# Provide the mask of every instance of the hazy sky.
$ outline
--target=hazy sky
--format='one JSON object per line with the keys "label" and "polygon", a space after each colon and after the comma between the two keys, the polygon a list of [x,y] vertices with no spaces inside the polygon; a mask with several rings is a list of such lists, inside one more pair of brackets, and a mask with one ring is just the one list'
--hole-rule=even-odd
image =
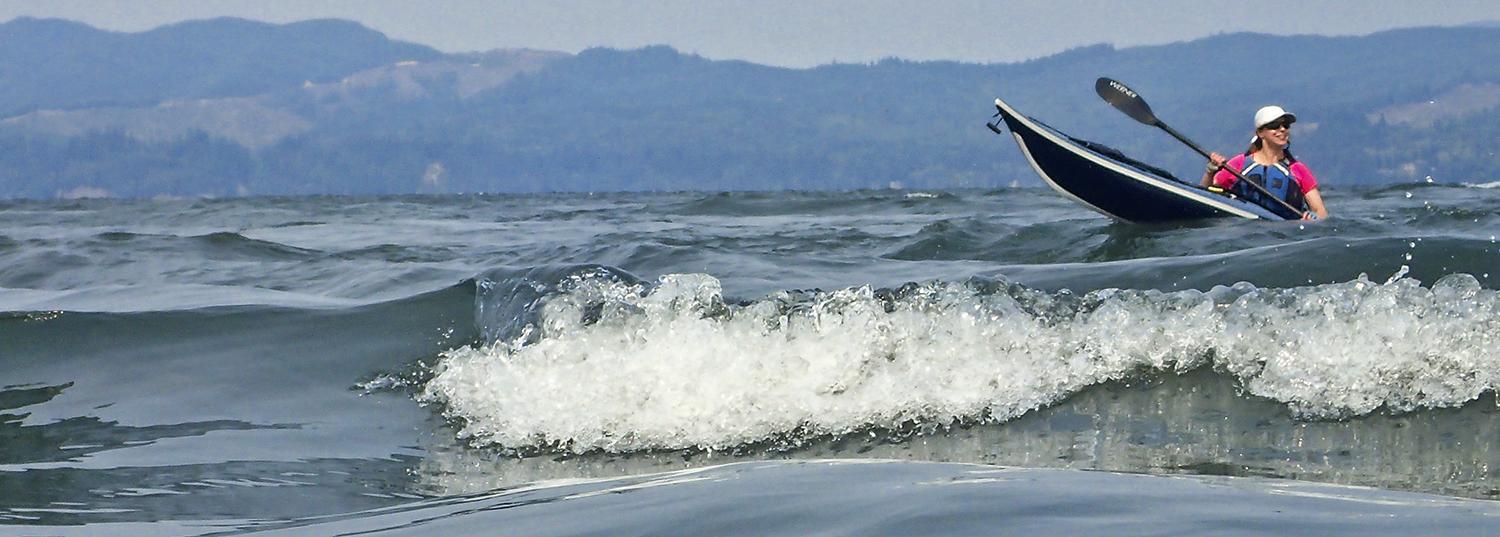
{"label": "hazy sky", "polygon": [[715,59],[743,59],[758,63],[800,67],[833,62],[866,62],[888,57],[922,60],[943,59],[976,62],[1010,62],[1043,56],[1082,45],[1106,43],[1122,46],[1168,43],[1235,31],[1287,34],[1356,35],[1400,27],[1467,24],[1477,22],[1500,23],[1500,0],[1295,0],[1178,1],[1174,0],[1099,1],[1095,0],[986,1],[964,0],[697,0],[424,0],[0,0],[0,22],[23,16],[66,18],[111,30],[135,32],[182,20],[232,16],[272,22],[287,22],[316,18],[352,19],[396,39],[421,43],[449,52],[513,48],[534,48],[575,52],[591,46],[631,48],[660,43]]}

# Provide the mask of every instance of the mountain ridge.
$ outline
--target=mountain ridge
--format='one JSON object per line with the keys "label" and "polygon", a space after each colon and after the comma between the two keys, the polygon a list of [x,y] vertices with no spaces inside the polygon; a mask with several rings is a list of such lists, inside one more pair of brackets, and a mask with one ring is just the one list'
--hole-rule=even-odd
{"label": "mountain ridge", "polygon": [[429,59],[443,55],[430,47],[388,40],[384,35],[347,20],[325,19],[279,25],[234,18],[222,18],[182,22],[136,33],[110,32],[69,21],[23,17],[0,24],[0,65],[9,66],[0,70],[0,118],[42,109],[67,109],[107,106],[149,105],[172,99],[248,96],[267,92],[307,80],[324,81],[361,69],[408,59]]}
{"label": "mountain ridge", "polygon": [[[1121,48],[1099,43],[1016,64],[919,62],[897,59],[792,69],[732,60],[711,60],[660,45],[631,50],[592,48],[576,54],[517,49],[451,55],[393,40],[349,21],[312,21],[282,25],[214,18],[133,34],[116,34],[65,21],[30,21],[29,36],[92,31],[67,58],[112,52],[89,60],[130,64],[147,46],[102,49],[95,41],[150,34],[183,49],[219,49],[202,58],[180,53],[198,70],[160,82],[153,93],[51,95],[59,108],[38,108],[0,94],[0,110],[27,110],[0,119],[0,197],[51,197],[74,191],[124,196],[653,190],[840,189],[904,185],[915,188],[991,188],[1014,183],[1039,184],[1013,146],[982,128],[995,95],[1075,136],[1094,139],[1171,170],[1193,170],[1199,158],[1181,145],[1114,112],[1091,92],[1094,77],[1109,76],[1130,83],[1157,108],[1158,115],[1205,145],[1227,153],[1243,146],[1250,110],[1275,101],[1298,113],[1297,151],[1330,187],[1422,180],[1484,181],[1494,154],[1500,82],[1500,27],[1407,28],[1359,36],[1281,36],[1231,32],[1182,43]],[[20,39],[11,22],[0,24],[0,45]],[[1370,77],[1378,69],[1421,76]],[[0,68],[0,89],[19,75]],[[268,58],[294,58],[290,65],[260,65]],[[329,57],[305,58],[309,51],[326,49]]]}

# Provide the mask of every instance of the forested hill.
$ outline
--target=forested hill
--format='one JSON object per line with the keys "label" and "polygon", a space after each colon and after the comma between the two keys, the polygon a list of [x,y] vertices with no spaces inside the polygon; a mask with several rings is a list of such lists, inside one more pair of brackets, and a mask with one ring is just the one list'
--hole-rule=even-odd
{"label": "forested hill", "polygon": [[442,56],[439,52],[424,46],[391,41],[379,33],[349,21],[322,20],[276,25],[230,18],[185,22],[138,33],[105,32],[79,23],[53,19],[20,18],[0,25],[0,118],[40,109],[114,105],[152,105],[171,99],[252,95],[294,87],[306,81],[332,82],[350,73],[403,60],[423,60]]}
{"label": "forested hill", "polygon": [[1256,107],[1275,102],[1299,114],[1294,149],[1328,187],[1408,181],[1488,182],[1500,179],[1491,169],[1500,136],[1500,27],[1406,29],[1358,37],[1280,36],[1229,34],[1173,45],[1127,48],[1087,47],[1024,63],[987,65],[896,60],[795,70],[700,58],[660,46],[627,51],[594,48],[576,55],[523,49],[454,55],[395,41],[353,23],[327,20],[277,26],[227,18],[185,23],[136,34],[118,34],[56,20],[19,19],[0,25],[0,198],[13,197],[578,191],[911,188],[983,188],[1039,184],[1012,142],[985,129],[996,96],[1061,130],[1113,146],[1186,176],[1197,176],[1201,159],[1177,142],[1116,112],[1092,93],[1094,78],[1110,75],[1138,89],[1162,119],[1204,145],[1228,153],[1242,150],[1251,132],[1250,116]]}

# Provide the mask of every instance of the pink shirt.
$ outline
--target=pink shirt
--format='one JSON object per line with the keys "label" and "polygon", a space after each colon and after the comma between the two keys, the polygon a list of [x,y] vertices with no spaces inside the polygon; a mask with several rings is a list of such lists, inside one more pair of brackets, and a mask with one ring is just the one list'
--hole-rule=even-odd
{"label": "pink shirt", "polygon": [[[1293,178],[1299,185],[1304,194],[1318,188],[1316,178],[1309,168],[1300,162],[1294,162],[1289,169]],[[1226,190],[1232,187],[1238,179],[1228,171],[1221,169],[1214,175],[1214,184]],[[1244,170],[1246,155],[1240,154],[1230,158],[1225,165],[1237,171]]]}

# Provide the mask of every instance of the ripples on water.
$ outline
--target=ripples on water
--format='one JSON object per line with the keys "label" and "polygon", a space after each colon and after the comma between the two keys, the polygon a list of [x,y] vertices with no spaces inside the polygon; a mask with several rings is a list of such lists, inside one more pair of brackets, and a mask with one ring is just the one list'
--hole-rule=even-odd
{"label": "ripples on water", "polygon": [[[988,527],[1004,503],[1018,529],[1043,520],[1019,516],[1040,491],[1069,497],[1049,532],[1081,533],[1113,515],[1096,510],[1102,490],[1143,487],[1186,532],[1211,532],[1238,516],[1301,533],[1329,533],[1325,527],[1270,515],[1287,487],[1306,487],[1304,497],[1356,499],[1322,507],[1358,520],[1393,513],[1356,505],[1406,505],[1435,528],[1493,527],[1493,505],[1307,484],[1320,481],[1481,499],[1500,497],[1497,403],[1497,189],[1427,184],[1327,194],[1336,218],[1316,224],[1226,221],[1155,227],[1114,224],[1045,191],[672,194],[356,199],[330,198],[0,203],[0,413],[0,530],[41,526],[63,533],[196,534],[243,528],[322,534],[402,527],[429,519],[463,535],[506,524],[534,533],[595,513],[641,510],[642,516],[579,532],[732,534],[812,500],[762,497],[737,516],[704,494],[754,498],[754,488],[852,490],[787,532],[945,526],[922,513],[942,512],[952,529]],[[886,463],[856,474],[814,461],[851,458],[1274,479],[1181,481],[1030,470],[979,478],[994,469]],[[1211,514],[1192,499],[1228,486],[1245,509]],[[895,498],[922,509],[875,522],[863,515]],[[1353,523],[1343,529],[1402,534],[1398,527]]]}

